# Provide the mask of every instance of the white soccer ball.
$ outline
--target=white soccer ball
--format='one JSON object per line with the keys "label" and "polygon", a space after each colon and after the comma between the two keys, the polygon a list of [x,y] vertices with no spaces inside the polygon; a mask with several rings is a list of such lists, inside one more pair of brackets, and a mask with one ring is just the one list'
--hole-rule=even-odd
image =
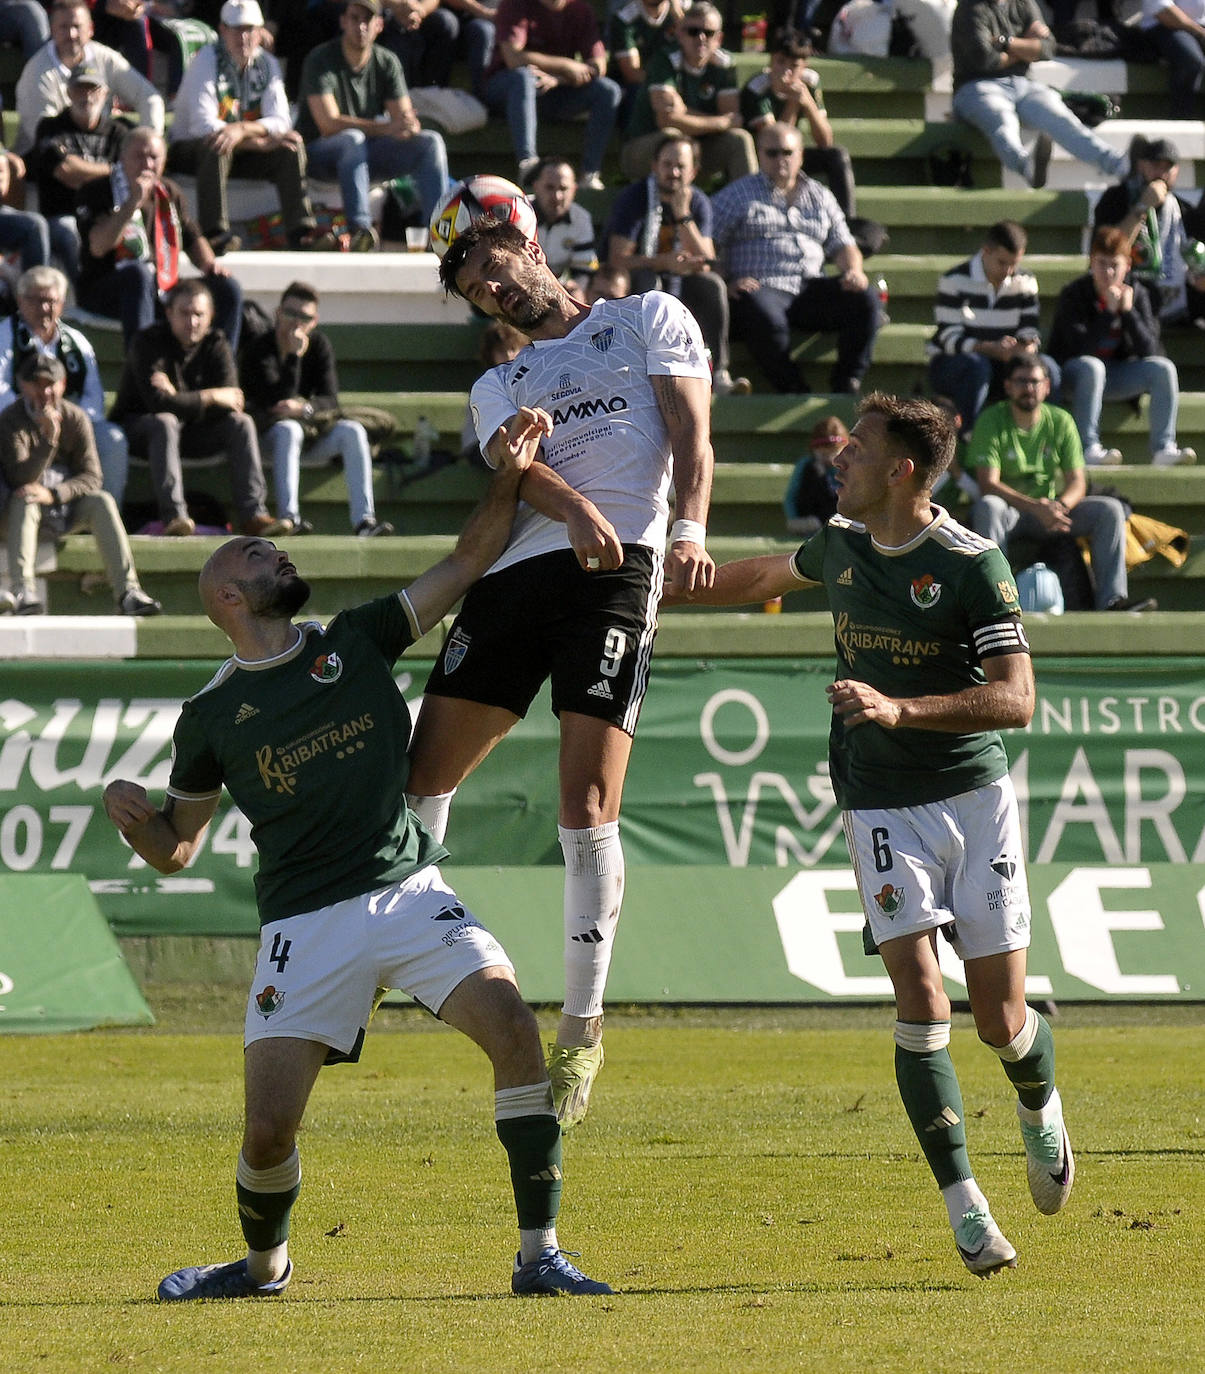
{"label": "white soccer ball", "polygon": [[457,237],[474,222],[486,215],[515,224],[530,239],[536,236],[536,213],[529,199],[519,187],[504,178],[489,174],[476,174],[451,186],[435,209],[430,222],[430,240],[433,251],[442,258]]}

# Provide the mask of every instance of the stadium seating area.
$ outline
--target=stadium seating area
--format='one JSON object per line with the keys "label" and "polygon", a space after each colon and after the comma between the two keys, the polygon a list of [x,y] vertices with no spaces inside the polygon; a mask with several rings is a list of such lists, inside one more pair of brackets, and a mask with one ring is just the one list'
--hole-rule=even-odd
{"label": "stadium seating area", "polygon": [[[858,212],[888,226],[891,250],[870,260],[867,270],[888,282],[890,321],[878,338],[868,386],[909,393],[923,378],[923,343],[932,330],[932,303],[939,274],[978,245],[983,228],[1006,215],[1025,223],[1031,243],[1026,262],[1038,279],[1047,312],[1064,282],[1082,271],[1093,190],[1060,172],[1061,189],[1021,190],[1004,185],[999,165],[978,133],[951,121],[929,63],[905,59],[817,58],[836,141],[851,151],[858,180]],[[480,322],[439,290],[433,255],[396,253],[365,256],[232,253],[226,260],[250,296],[271,307],[285,282],[299,276],[312,280],[323,296],[323,326],[335,345],[345,399],[385,407],[397,417],[403,450],[420,415],[434,422],[446,450],[456,451],[469,387],[477,374],[476,345]],[[346,493],[338,472],[329,468],[304,470],[301,502],[319,532],[294,550],[316,582],[315,611],[327,614],[361,595],[400,585],[446,545],[484,479],[462,463],[412,478],[404,465],[380,463],[376,472],[377,510],[403,537],[366,543],[346,536]],[[713,411],[717,468],[711,525],[717,559],[774,546],[789,548],[780,505],[787,477],[814,419],[831,409],[850,416],[849,398],[762,395],[718,398]],[[1134,575],[1135,588],[1158,596],[1161,610],[1194,611],[1205,604],[1205,469],[1154,470],[1146,466],[1146,413],[1129,405],[1107,405],[1101,441],[1127,454],[1125,467],[1094,470],[1094,480],[1115,486],[1143,512],[1185,528],[1194,537],[1191,557],[1180,571],[1159,558]],[[220,654],[221,643],[179,618],[195,614],[195,577],[210,541],[137,539],[139,571],[169,612],[159,625],[142,627],[139,653]],[[800,653],[815,637],[817,653],[828,651],[828,628],[802,631],[798,619],[675,612],[664,630],[663,652]],[[1186,652],[1182,619],[1161,614],[1119,624],[1117,617],[1071,617],[1086,628],[1060,632],[1060,651]],[[1156,122],[1166,76],[1160,68],[1080,63],[1064,83],[1120,94],[1124,121]],[[1205,347],[1199,333],[1183,331],[1165,337],[1181,377],[1180,440],[1205,454]],[[96,606],[80,590],[81,577],[101,570],[93,539],[76,535],[57,551],[48,580],[50,609],[57,614],[88,613]],[[484,170],[515,176],[506,128],[493,122],[484,130],[447,140],[453,177]],[[974,190],[932,185],[929,156],[952,145],[970,153]],[[1183,185],[1194,186],[1205,171],[1201,126],[1179,126]],[[119,332],[91,330],[107,387],[115,386],[121,355]],[[559,124],[541,135],[541,152],[576,153],[579,131]],[[622,179],[614,164],[606,169],[607,191],[579,195],[598,223]],[[189,472],[190,487],[219,490],[219,473],[202,467]],[[826,358],[830,341],[801,339],[802,356]],[[743,80],[765,61],[759,52],[738,54]],[[134,471],[128,500],[146,499],[145,472]],[[11,52],[0,53],[0,86],[4,81]],[[750,370],[736,347],[732,371]]]}

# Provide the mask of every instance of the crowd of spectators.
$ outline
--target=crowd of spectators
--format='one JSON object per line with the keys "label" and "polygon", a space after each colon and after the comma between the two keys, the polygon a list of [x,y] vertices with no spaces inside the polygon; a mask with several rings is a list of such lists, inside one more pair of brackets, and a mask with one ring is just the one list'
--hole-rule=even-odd
{"label": "crowd of spectators", "polygon": [[[178,536],[196,529],[184,497],[182,457],[219,451],[229,464],[235,527],[254,532],[307,532],[298,501],[301,463],[339,461],[347,482],[350,526],[364,536],[393,532],[372,507],[371,455],[362,425],[339,417],[334,352],[318,327],[318,292],[295,282],[265,329],[240,352],[243,292],[222,258],[244,247],[230,212],[229,179],[254,178],[276,188],[282,246],[304,251],[373,251],[381,245],[370,193],[373,182],[408,182],[416,221],[424,224],[450,183],[443,136],[424,127],[410,92],[449,84],[454,61],[465,61],[470,91],[510,132],[516,177],[534,200],[541,246],[557,275],[586,300],[657,288],[678,296],[697,317],[711,356],[715,394],[810,392],[793,346],[801,332],[833,335],[836,359],[825,390],[856,394],[871,368],[886,299],[864,262],[884,236],[856,216],[855,164],[834,138],[811,55],[823,36],[805,22],[816,6],[778,6],[764,67],[741,85],[721,10],[707,0],[613,0],[603,21],[589,0],[276,0],[198,0],[185,8],[212,28],[180,21],[178,3],[91,7],[82,0],[1,0],[0,39],[22,46],[13,149],[0,153],[0,246],[17,269],[0,278],[12,318],[0,320],[0,407],[21,402],[21,368],[39,358],[57,359],[63,378],[34,377],[57,414],[83,413],[101,489],[121,511],[131,451],[150,462],[160,530]],[[1040,340],[1037,281],[1022,265],[1026,231],[1014,220],[993,225],[976,252],[940,278],[927,369],[930,392],[948,397],[969,443],[985,410],[1008,402],[1013,368],[1027,362],[1044,374],[1050,399],[1067,404],[1087,467],[1121,458],[1099,438],[1102,401],[1151,396],[1151,461],[1166,466],[1196,457],[1176,439],[1177,374],[1161,345],[1162,328],[1205,322],[1205,266],[1191,251],[1205,233],[1205,212],[1176,190],[1180,154],[1168,137],[1136,138],[1127,156],[1112,150],[1028,71],[1056,46],[1035,0],[952,0],[922,7],[949,40],[956,117],[983,130],[1002,164],[1040,187],[1055,141],[1113,181],[1097,203],[1089,269],[1061,293],[1047,346]],[[1199,0],[1146,0],[1136,34],[1172,71],[1176,117],[1199,115],[1205,39]],[[121,323],[126,361],[113,414],[106,418],[94,351],[84,332],[60,319],[72,292],[79,307]],[[570,119],[582,126],[578,157],[539,156],[540,129]],[[577,193],[598,191],[614,145],[627,186],[612,186],[606,215],[596,223]],[[823,494],[822,454],[835,442],[832,424],[794,478]],[[310,177],[338,183],[342,218],[315,215]],[[14,560],[0,612],[35,604]],[[757,375],[733,375],[729,338],[742,340]],[[122,599],[135,586],[111,544]],[[166,81],[150,60],[153,46],[171,53]],[[94,526],[107,516],[81,487]],[[181,253],[202,274],[180,280]],[[941,34],[917,48],[940,57]],[[271,471],[276,513],[270,515],[265,466]],[[164,172],[194,180],[189,193]]]}

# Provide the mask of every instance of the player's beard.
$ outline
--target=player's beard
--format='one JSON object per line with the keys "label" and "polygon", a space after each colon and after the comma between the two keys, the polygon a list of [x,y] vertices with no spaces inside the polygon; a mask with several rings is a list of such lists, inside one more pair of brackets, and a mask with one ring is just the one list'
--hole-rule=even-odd
{"label": "player's beard", "polygon": [[518,271],[516,284],[523,292],[523,298],[510,313],[500,309],[498,318],[530,336],[533,329],[538,328],[552,313],[557,298],[556,283],[548,274],[534,263]]}
{"label": "player's beard", "polygon": [[311,591],[310,584],[297,575],[282,581],[273,574],[266,573],[254,579],[240,580],[236,584],[243,593],[249,608],[255,615],[268,619],[290,620],[308,601]]}

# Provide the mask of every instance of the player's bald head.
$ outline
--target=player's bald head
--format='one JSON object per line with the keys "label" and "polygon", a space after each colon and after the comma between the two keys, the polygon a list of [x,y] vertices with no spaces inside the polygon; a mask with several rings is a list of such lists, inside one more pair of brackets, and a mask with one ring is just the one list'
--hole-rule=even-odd
{"label": "player's bald head", "polygon": [[219,625],[222,605],[220,594],[224,586],[238,582],[242,556],[247,546],[255,541],[247,538],[235,538],[224,543],[210,555],[199,574],[198,588],[202,606],[210,620]]}

